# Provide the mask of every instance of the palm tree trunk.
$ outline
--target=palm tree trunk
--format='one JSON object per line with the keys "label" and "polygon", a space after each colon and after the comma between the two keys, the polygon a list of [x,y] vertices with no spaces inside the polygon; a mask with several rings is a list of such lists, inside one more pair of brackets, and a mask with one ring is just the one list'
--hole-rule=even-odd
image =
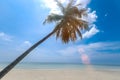
{"label": "palm tree trunk", "polygon": [[25,57],[34,49],[43,42],[47,39],[53,34],[54,34],[55,31],[54,30],[45,37],[36,43],[27,50],[17,58],[11,63],[0,72],[0,79],[3,77],[13,68]]}

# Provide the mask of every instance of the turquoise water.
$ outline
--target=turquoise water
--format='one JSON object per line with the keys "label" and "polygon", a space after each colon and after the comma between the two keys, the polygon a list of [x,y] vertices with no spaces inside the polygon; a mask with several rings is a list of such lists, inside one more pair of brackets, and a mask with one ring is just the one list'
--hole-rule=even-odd
{"label": "turquoise water", "polygon": [[[21,69],[56,69],[69,68],[82,69],[86,68],[87,66],[87,65],[76,63],[78,64],[73,63],[75,64],[71,63],[20,63],[14,68]],[[112,69],[120,70],[120,66],[110,65],[89,65],[95,69],[103,69],[101,70],[106,69],[111,69],[114,70]],[[0,63],[0,69],[2,69],[8,65],[10,63]]]}
{"label": "turquoise water", "polygon": [[[25,69],[52,69],[65,68],[83,68],[86,66],[81,64],[77,64],[63,63],[20,63],[14,68]],[[9,63],[0,63],[0,68],[2,68],[6,67]]]}

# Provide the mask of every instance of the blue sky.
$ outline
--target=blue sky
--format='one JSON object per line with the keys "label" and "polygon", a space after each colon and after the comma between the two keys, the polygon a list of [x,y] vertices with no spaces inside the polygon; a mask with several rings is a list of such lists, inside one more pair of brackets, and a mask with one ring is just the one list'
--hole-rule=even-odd
{"label": "blue sky", "polygon": [[[76,42],[71,42],[68,44],[64,44],[58,39],[57,41],[54,35],[47,40],[28,55],[23,61],[26,62],[69,62],[80,63],[82,62],[81,57],[81,53],[82,53],[86,54],[89,58],[91,63],[102,64],[120,64],[120,34],[119,28],[120,9],[119,0],[105,0],[81,0],[82,3],[84,3],[83,7],[86,7],[87,3],[90,10],[88,20],[92,23],[93,23],[89,31],[83,33],[83,40],[78,39]],[[57,12],[59,13],[57,9],[52,0],[2,0],[0,2],[0,62],[10,62],[12,61],[23,52],[33,44],[40,39],[41,39],[46,35],[53,29],[55,24],[48,24],[44,25],[42,24],[48,14],[53,12]],[[60,0],[64,3],[66,1],[62,0]],[[80,50],[82,49],[83,51]]]}

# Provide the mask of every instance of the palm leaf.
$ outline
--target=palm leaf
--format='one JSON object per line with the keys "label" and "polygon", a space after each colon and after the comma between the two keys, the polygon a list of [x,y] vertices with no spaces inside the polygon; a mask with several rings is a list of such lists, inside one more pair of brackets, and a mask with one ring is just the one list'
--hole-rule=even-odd
{"label": "palm leaf", "polygon": [[60,8],[62,13],[66,12],[65,11],[65,8],[64,7],[61,3],[60,1],[56,0],[53,1],[57,2],[58,7]]}
{"label": "palm leaf", "polygon": [[55,31],[56,39],[58,38],[62,38],[61,39],[63,43],[68,43],[70,41],[75,41],[77,38],[78,35],[82,40],[82,35],[81,30],[87,30],[89,29],[88,24],[89,23],[81,19],[84,14],[88,14],[86,12],[87,8],[86,10],[85,8],[79,9],[78,5],[74,5],[74,0],[70,0],[70,1],[66,7],[65,7],[57,0],[55,0],[60,9],[63,14],[63,15],[54,14],[50,14],[44,22],[44,23],[57,22],[57,24],[54,29],[53,31]]}
{"label": "palm leaf", "polygon": [[82,34],[79,29],[76,29],[78,35],[82,40]]}
{"label": "palm leaf", "polygon": [[81,9],[79,11],[79,16],[81,19],[82,15],[87,16],[88,14],[87,13],[87,9],[85,8]]}
{"label": "palm leaf", "polygon": [[74,0],[70,0],[67,6],[66,7],[67,10],[72,7],[73,3]]}
{"label": "palm leaf", "polygon": [[51,14],[47,17],[48,18],[44,20],[46,21],[43,22],[43,24],[48,23],[55,22],[60,20],[64,17],[62,15],[54,14],[53,13]]}

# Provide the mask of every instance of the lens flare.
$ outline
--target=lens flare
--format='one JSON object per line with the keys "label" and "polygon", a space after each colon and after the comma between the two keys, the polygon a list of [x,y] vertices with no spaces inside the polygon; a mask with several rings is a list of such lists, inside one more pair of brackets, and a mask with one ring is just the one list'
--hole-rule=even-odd
{"label": "lens flare", "polygon": [[84,68],[86,72],[86,77],[89,77],[91,79],[89,80],[94,80],[95,77],[96,79],[97,74],[95,73],[97,73],[95,69],[93,68],[91,64],[89,55],[87,54],[86,53],[84,48],[79,48],[78,51],[80,55],[80,57],[82,61],[83,64],[85,64],[85,68]]}
{"label": "lens flare", "polygon": [[85,50],[82,48],[81,48],[78,50],[81,56],[82,63],[85,64],[90,64],[90,60],[88,55],[86,53],[85,55]]}

